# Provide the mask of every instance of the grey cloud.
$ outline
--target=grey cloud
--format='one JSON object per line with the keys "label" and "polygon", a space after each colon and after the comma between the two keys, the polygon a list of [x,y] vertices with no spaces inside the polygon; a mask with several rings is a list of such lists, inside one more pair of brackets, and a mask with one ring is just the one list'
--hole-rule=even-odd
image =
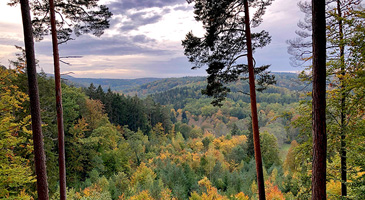
{"label": "grey cloud", "polygon": [[[144,15],[148,13],[145,12],[140,12],[133,14],[128,16],[128,17],[130,20],[129,21],[124,23],[121,28],[121,31],[127,31],[136,30],[138,27],[143,26],[148,24],[152,24],[158,22],[162,17],[162,15],[161,14],[153,13],[153,15],[152,16],[144,17]],[[151,14],[150,12],[149,14]]]}
{"label": "grey cloud", "polygon": [[164,8],[162,11],[163,14],[166,14],[171,12],[171,9],[169,8]]}
{"label": "grey cloud", "polygon": [[156,7],[162,8],[163,7],[178,4],[187,2],[184,0],[122,0],[124,1],[114,2],[110,3],[108,6],[114,14],[126,14],[126,11],[130,9],[142,9]]}
{"label": "grey cloud", "polygon": [[192,64],[187,61],[189,60],[185,57],[177,57],[166,61],[152,62],[147,65],[135,66],[137,67],[145,72],[144,74],[148,74],[149,76],[158,77],[173,77],[192,76],[206,76],[206,73],[204,68],[199,69],[195,70],[191,70]]}
{"label": "grey cloud", "polygon": [[[59,46],[61,56],[72,55],[130,55],[137,54],[160,55],[166,55],[170,52],[163,50],[158,50],[139,46],[134,40],[140,43],[148,42],[153,40],[146,37],[147,36],[140,35],[133,37],[119,37],[97,38],[85,35],[80,37],[73,41],[69,41],[67,44],[63,44]],[[51,42],[41,42],[36,44],[37,52],[43,54],[48,55],[52,55]]]}
{"label": "grey cloud", "polygon": [[[117,29],[118,31],[127,32],[134,30],[136,30],[140,27],[145,25],[157,23],[161,20],[163,16],[169,13],[174,10],[189,10],[189,6],[187,9],[185,6],[178,6],[177,9],[172,9],[166,6],[171,6],[175,5],[186,4],[186,0],[126,0],[118,2],[113,2],[108,5],[115,17],[111,22],[112,29]],[[156,8],[156,7],[161,9],[158,11],[151,11],[149,12],[139,11],[148,8]],[[120,25],[120,20],[118,16],[122,16],[128,19],[121,24]],[[136,13],[132,13],[130,9],[136,9],[137,11]]]}
{"label": "grey cloud", "polygon": [[137,35],[132,37],[132,41],[136,43],[142,43],[155,42],[155,40],[153,39],[151,39],[147,37],[144,35]]}
{"label": "grey cloud", "polygon": [[193,13],[192,7],[187,6],[183,5],[181,5],[176,7],[175,6],[174,10],[189,11],[192,11]]}
{"label": "grey cloud", "polygon": [[11,45],[24,46],[24,42],[20,40],[18,40],[7,38],[0,38],[0,44],[5,45]]}

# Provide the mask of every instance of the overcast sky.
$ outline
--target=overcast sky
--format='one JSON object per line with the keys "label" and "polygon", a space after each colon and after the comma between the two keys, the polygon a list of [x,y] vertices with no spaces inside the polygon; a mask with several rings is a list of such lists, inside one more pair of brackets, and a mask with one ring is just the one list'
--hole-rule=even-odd
{"label": "overcast sky", "polygon": [[[192,65],[187,60],[183,53],[181,41],[190,30],[196,35],[202,35],[204,32],[200,24],[194,21],[192,5],[187,4],[185,0],[115,0],[106,3],[114,15],[110,21],[111,26],[100,38],[89,35],[84,35],[59,46],[61,57],[68,56],[83,56],[79,58],[74,58],[65,60],[73,65],[69,66],[61,63],[61,73],[73,72],[74,77],[111,78],[171,77],[175,77],[205,75],[205,69],[191,70]],[[286,41],[296,37],[295,32],[297,28],[297,22],[304,17],[297,6],[298,0],[275,0],[266,13],[262,25],[255,31],[265,30],[269,32],[272,37],[272,42],[263,49],[257,50],[254,56],[258,64],[271,64],[270,71],[298,71],[302,69],[290,65]],[[12,7],[6,5],[7,0],[0,0],[0,63],[7,66],[9,58],[13,60],[18,52],[14,45],[24,46],[22,33],[20,6]],[[39,61],[38,72],[42,69],[47,73],[53,73],[52,47],[50,37],[35,43],[36,57]]]}

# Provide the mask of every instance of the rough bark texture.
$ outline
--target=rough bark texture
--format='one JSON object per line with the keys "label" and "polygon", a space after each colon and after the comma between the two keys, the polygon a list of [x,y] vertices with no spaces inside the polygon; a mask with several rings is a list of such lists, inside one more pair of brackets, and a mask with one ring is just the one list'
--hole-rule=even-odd
{"label": "rough bark texture", "polygon": [[326,154],[327,147],[326,124],[326,118],[325,114],[326,108],[326,33],[325,10],[325,0],[312,0],[312,24],[313,34],[312,38],[313,42],[313,78],[312,107],[313,111],[312,115],[313,125],[312,130],[313,140],[312,185],[312,200],[326,199]]}
{"label": "rough bark texture", "polygon": [[244,0],[245,14],[246,35],[247,41],[247,54],[249,73],[250,96],[251,103],[252,125],[253,129],[254,147],[256,163],[257,178],[259,197],[260,200],[265,200],[265,192],[263,172],[260,145],[260,140],[258,123],[257,108],[256,98],[255,81],[254,75],[253,58],[252,51],[251,36],[249,20],[249,16],[248,1]]}
{"label": "rough bark texture", "polygon": [[56,104],[57,115],[58,135],[58,142],[59,164],[59,168],[60,190],[60,200],[66,200],[66,177],[65,158],[64,135],[63,111],[62,102],[62,96],[60,76],[60,69],[59,56],[58,43],[55,18],[54,4],[54,0],[49,0],[50,5],[51,27],[52,36],[53,52],[54,65],[55,81]]}
{"label": "rough bark texture", "polygon": [[27,70],[29,90],[30,106],[31,115],[32,123],[32,127],[33,137],[35,166],[36,170],[38,199],[41,200],[48,200],[48,186],[46,170],[46,160],[44,150],[43,137],[41,125],[41,118],[39,98],[37,77],[35,57],[34,44],[30,12],[29,4],[28,0],[20,0],[23,24],[24,37],[26,56]]}
{"label": "rough bark texture", "polygon": [[340,133],[341,139],[340,146],[341,168],[341,195],[345,197],[346,195],[347,197],[347,188],[346,184],[347,180],[347,170],[346,153],[347,155],[346,148],[346,144],[345,139],[346,141],[345,124],[345,103],[346,99],[344,82],[343,77],[345,74],[345,69],[344,50],[344,46],[342,43],[344,38],[343,31],[342,12],[341,5],[341,1],[337,0],[337,8],[339,20],[338,22],[339,24],[339,34],[340,46],[339,44],[340,51],[340,55],[341,73],[342,77],[340,78],[341,90],[341,102],[340,127]]}

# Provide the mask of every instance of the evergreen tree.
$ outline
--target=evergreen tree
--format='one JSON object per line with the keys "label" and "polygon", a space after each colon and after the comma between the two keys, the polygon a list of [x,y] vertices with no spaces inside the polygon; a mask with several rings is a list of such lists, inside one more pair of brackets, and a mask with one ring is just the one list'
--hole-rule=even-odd
{"label": "evergreen tree", "polygon": [[238,127],[235,122],[231,131],[231,135],[233,136],[241,134],[240,133]]}
{"label": "evergreen tree", "polygon": [[[64,43],[70,40],[73,40],[72,36],[79,36],[83,34],[91,33],[96,36],[101,36],[104,32],[105,29],[109,28],[109,20],[112,15],[107,6],[99,4],[99,0],[90,0],[86,1],[72,0],[57,0],[55,3],[56,21],[56,25],[58,28],[57,33],[58,43]],[[46,0],[41,0],[30,3],[30,9],[34,17],[32,21],[34,36],[37,40],[42,40],[50,31],[49,20],[50,22],[49,2]],[[9,5],[14,6],[20,1],[17,0],[11,0]]]}
{"label": "evergreen tree", "polygon": [[[238,63],[241,57],[245,56],[247,52],[244,13],[244,2],[237,0],[211,1],[210,0],[188,0],[189,3],[194,2],[194,9],[195,19],[203,23],[203,28],[207,31],[203,38],[196,37],[190,31],[182,42],[184,49],[184,53],[195,66],[192,69],[208,66],[207,72],[209,76],[207,79],[208,83],[207,88],[201,92],[215,98],[212,104],[217,105],[221,105],[220,103],[227,95],[230,90],[222,84],[239,80],[240,78],[247,79],[248,69],[248,65]],[[261,22],[267,6],[271,4],[272,0],[266,0],[264,1],[250,1],[249,6],[257,9],[253,16],[254,16],[250,23],[253,28],[257,27]],[[269,84],[275,83],[274,76],[269,74],[266,70],[270,66],[266,65],[255,69],[255,73],[257,76],[257,81],[260,86],[257,90],[262,91]],[[260,31],[262,32],[252,34],[252,39],[253,43],[252,50],[263,47],[270,43],[271,39],[267,31]]]}
{"label": "evergreen tree", "polygon": [[249,158],[254,158],[254,147],[253,134],[253,130],[251,125],[252,123],[252,119],[250,116],[250,119],[247,127],[248,127],[247,144],[247,154]]}
{"label": "evergreen tree", "polygon": [[187,114],[186,116],[186,111],[183,111],[182,114],[182,123],[188,123]]}

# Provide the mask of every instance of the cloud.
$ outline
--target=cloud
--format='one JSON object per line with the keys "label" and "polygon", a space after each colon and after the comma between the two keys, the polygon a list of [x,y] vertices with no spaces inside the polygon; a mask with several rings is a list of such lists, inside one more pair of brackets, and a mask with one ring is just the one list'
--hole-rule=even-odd
{"label": "cloud", "polygon": [[[114,15],[110,22],[112,26],[100,38],[87,35],[80,36],[65,44],[60,45],[60,56],[79,55],[83,58],[63,59],[73,65],[71,66],[61,64],[62,73],[73,71],[76,77],[113,78],[164,77],[194,76],[206,74],[204,69],[191,70],[191,65],[183,54],[181,43],[187,33],[192,30],[196,36],[204,36],[202,25],[194,20],[193,5],[183,0],[116,0],[107,4]],[[272,41],[270,45],[256,51],[254,56],[258,64],[272,64],[271,71],[295,71],[299,68],[290,67],[289,58],[285,41],[296,37],[295,32],[297,23],[302,16],[294,0],[276,0],[268,9],[264,17],[262,25],[252,31],[267,30],[272,36]],[[20,16],[20,7],[8,7],[4,2],[0,1],[0,58],[0,63],[5,64],[16,51],[14,45],[23,46],[23,35]],[[48,73],[53,73],[52,48],[49,36],[42,41],[35,43],[36,49],[36,57],[40,62],[40,66]],[[244,63],[247,59],[242,59]]]}
{"label": "cloud", "polygon": [[[165,55],[170,53],[166,50],[160,49],[155,49],[145,46],[150,42],[154,42],[154,40],[149,38],[144,35],[129,36],[109,37],[102,37],[98,38],[93,36],[86,35],[78,37],[74,40],[67,43],[59,46],[61,56],[70,55],[131,55],[138,54],[161,55]],[[43,41],[36,44],[36,49],[38,53],[43,54],[47,54],[49,55],[52,50],[51,42]]]}
{"label": "cloud", "polygon": [[166,6],[168,6],[185,3],[187,2],[184,0],[124,0],[122,1],[111,2],[108,6],[112,12],[112,13],[117,14],[125,14],[126,11],[130,9],[140,10],[142,9],[158,7],[156,8],[162,8]]}
{"label": "cloud", "polygon": [[138,29],[141,25],[142,26],[149,24],[153,24],[157,22],[161,19],[163,15],[159,13],[153,12],[141,11],[143,12],[137,12],[133,14],[127,15],[128,21],[123,23],[122,22],[121,31],[130,31]]}
{"label": "cloud", "polygon": [[129,56],[99,56],[95,57],[91,56],[86,56],[79,59],[68,59],[74,65],[62,67],[63,71],[61,73],[73,72],[75,77],[85,77],[100,78],[101,73],[104,77],[113,78],[132,78],[155,77],[165,78],[168,77],[197,76],[201,76],[206,75],[205,69],[191,70],[191,64],[187,61],[186,57],[177,57],[173,58],[165,57],[160,57],[144,55],[133,55]]}
{"label": "cloud", "polygon": [[146,37],[148,36],[142,35],[135,35],[137,36],[132,36],[132,41],[136,43],[142,43],[155,42],[156,40]]}
{"label": "cloud", "polygon": [[192,7],[187,5],[188,4],[181,4],[183,5],[179,5],[175,7],[174,6],[174,11],[180,11],[178,10],[183,11],[192,11]]}
{"label": "cloud", "polygon": [[[23,46],[24,44],[24,42],[18,39],[10,37],[3,36],[1,37],[0,38],[0,44],[4,45],[8,45],[12,46],[16,45],[19,46]],[[1,27],[1,23],[0,25]]]}
{"label": "cloud", "polygon": [[265,30],[268,31],[272,38],[272,42],[267,46],[262,49],[257,49],[254,56],[256,60],[258,65],[271,64],[270,71],[300,71],[301,69],[297,67],[292,67],[290,64],[290,56],[287,52],[288,45],[286,44],[286,40],[292,39],[297,37],[294,31],[298,29],[297,24],[300,19],[304,17],[304,16],[300,11],[297,5],[297,1],[291,0],[275,0],[271,6],[269,6],[266,13],[263,17],[263,23],[259,27],[254,29],[253,31]]}

